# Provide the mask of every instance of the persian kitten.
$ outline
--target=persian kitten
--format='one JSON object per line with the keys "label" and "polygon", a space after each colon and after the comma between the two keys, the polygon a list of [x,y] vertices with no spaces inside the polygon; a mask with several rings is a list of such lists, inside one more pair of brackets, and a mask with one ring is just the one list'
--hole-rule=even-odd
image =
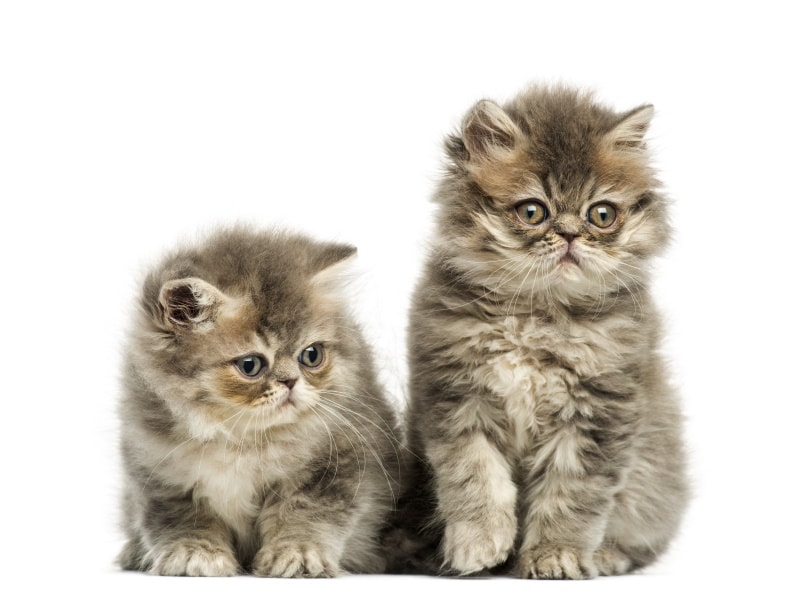
{"label": "persian kitten", "polygon": [[594,103],[590,96],[571,89],[534,87],[502,107],[491,101],[481,101],[468,112],[459,134],[446,139],[447,171],[436,193],[438,228],[423,276],[412,303],[409,352],[411,372],[408,416],[409,446],[421,463],[421,471],[403,504],[409,516],[428,520],[418,527],[423,536],[434,537],[437,556],[447,570],[468,574],[502,565],[525,578],[579,578],[625,573],[651,563],[664,551],[676,531],[687,499],[679,407],[659,355],[659,320],[648,290],[651,259],[663,249],[668,237],[667,206],[649,162],[643,139],[654,110],[648,105],[620,114]]}
{"label": "persian kitten", "polygon": [[126,478],[123,509],[127,542],[118,560],[123,568],[165,575],[222,576],[245,570],[261,576],[334,576],[342,571],[379,572],[384,564],[378,536],[398,494],[398,437],[394,412],[385,402],[374,373],[373,352],[363,340],[340,295],[345,261],[355,253],[351,246],[317,243],[296,235],[233,229],[218,232],[200,245],[183,248],[171,254],[146,278],[127,352],[120,409],[123,459]]}

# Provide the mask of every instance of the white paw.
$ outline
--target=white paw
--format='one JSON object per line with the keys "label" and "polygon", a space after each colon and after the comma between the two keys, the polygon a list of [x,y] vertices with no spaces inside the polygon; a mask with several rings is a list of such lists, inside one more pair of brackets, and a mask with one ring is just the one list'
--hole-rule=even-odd
{"label": "white paw", "polygon": [[511,552],[516,535],[516,522],[510,517],[498,523],[453,522],[446,525],[443,544],[444,558],[444,565],[461,574],[469,574],[493,567],[505,561]]}
{"label": "white paw", "polygon": [[263,546],[256,555],[253,562],[253,573],[260,576],[293,578],[294,577],[334,577],[338,575],[340,570],[338,561],[322,547],[316,544],[306,543],[302,544],[281,542]]}
{"label": "white paw", "polygon": [[173,576],[232,576],[237,574],[239,570],[239,565],[230,549],[209,540],[197,538],[185,538],[168,544],[154,552],[154,562],[150,567],[149,572],[156,575]]}
{"label": "white paw", "polygon": [[519,572],[522,577],[532,579],[588,579],[597,576],[597,570],[590,555],[578,549],[565,546],[545,545],[526,550],[519,555]]}

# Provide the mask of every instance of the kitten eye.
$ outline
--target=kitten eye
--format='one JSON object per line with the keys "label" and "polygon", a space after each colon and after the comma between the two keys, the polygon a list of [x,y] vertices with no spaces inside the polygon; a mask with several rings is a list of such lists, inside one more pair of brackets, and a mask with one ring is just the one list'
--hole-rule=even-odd
{"label": "kitten eye", "polygon": [[258,356],[248,356],[235,360],[233,363],[242,374],[248,377],[256,377],[262,370],[266,366],[262,358]]}
{"label": "kitten eye", "polygon": [[617,216],[617,211],[615,205],[605,202],[600,202],[590,207],[588,214],[588,220],[595,226],[603,229],[610,227],[615,223]]}
{"label": "kitten eye", "polygon": [[536,199],[529,199],[523,201],[516,206],[514,210],[519,220],[525,224],[533,226],[541,223],[548,217],[548,211],[543,203]]}
{"label": "kitten eye", "polygon": [[314,369],[320,367],[324,361],[325,355],[324,347],[320,344],[313,344],[304,349],[299,356],[298,361],[303,365],[311,369]]}

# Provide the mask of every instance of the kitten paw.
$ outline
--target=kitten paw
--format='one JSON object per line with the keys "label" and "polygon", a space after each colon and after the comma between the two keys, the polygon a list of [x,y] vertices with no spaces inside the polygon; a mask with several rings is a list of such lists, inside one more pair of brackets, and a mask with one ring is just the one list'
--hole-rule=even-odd
{"label": "kitten paw", "polygon": [[313,578],[334,577],[338,575],[340,570],[338,562],[320,546],[315,544],[278,543],[262,547],[256,555],[253,562],[253,573],[259,576],[292,578],[296,577]]}
{"label": "kitten paw", "polygon": [[625,574],[632,570],[633,565],[632,560],[626,555],[616,548],[609,546],[601,546],[594,554],[594,562],[599,574],[605,576]]}
{"label": "kitten paw", "polygon": [[166,576],[232,576],[237,574],[239,570],[239,565],[230,549],[206,539],[196,538],[186,538],[170,543],[155,553],[154,562],[149,569],[149,573]]}
{"label": "kitten paw", "polygon": [[547,545],[526,550],[520,554],[518,566],[520,576],[529,579],[588,579],[597,576],[597,569],[593,562],[591,557],[578,549],[562,546]]}
{"label": "kitten paw", "polygon": [[494,567],[506,560],[512,549],[517,531],[514,519],[510,518],[497,526],[493,525],[488,527],[472,522],[456,522],[448,523],[445,530],[443,546],[444,556],[444,565],[461,574],[470,574]]}

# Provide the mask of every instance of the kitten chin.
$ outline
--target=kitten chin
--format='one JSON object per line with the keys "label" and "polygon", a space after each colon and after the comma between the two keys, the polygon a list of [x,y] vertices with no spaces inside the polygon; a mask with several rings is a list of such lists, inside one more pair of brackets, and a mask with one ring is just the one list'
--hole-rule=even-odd
{"label": "kitten chin", "polygon": [[339,276],[355,250],[349,246],[319,243],[297,235],[234,228],[217,232],[201,243],[171,252],[146,278],[129,343],[120,409],[122,453],[126,478],[123,515],[128,542],[119,559],[121,567],[165,575],[232,575],[243,571],[272,576],[334,576],[344,571],[377,572],[384,566],[378,538],[399,492],[399,437],[396,419],[374,376],[372,354],[344,303]]}
{"label": "kitten chin", "polygon": [[410,375],[407,442],[416,459],[416,480],[404,498],[400,519],[404,548],[446,572],[465,574],[504,568],[526,578],[586,578],[627,572],[651,563],[666,549],[677,530],[687,498],[679,406],[659,354],[659,321],[649,293],[650,260],[664,249],[669,236],[667,201],[651,166],[644,137],[654,110],[648,105],[620,113],[595,103],[592,96],[572,89],[532,87],[503,105],[481,100],[466,114],[459,131],[446,139],[447,171],[434,196],[438,206],[436,234],[412,302],[409,341]]}

